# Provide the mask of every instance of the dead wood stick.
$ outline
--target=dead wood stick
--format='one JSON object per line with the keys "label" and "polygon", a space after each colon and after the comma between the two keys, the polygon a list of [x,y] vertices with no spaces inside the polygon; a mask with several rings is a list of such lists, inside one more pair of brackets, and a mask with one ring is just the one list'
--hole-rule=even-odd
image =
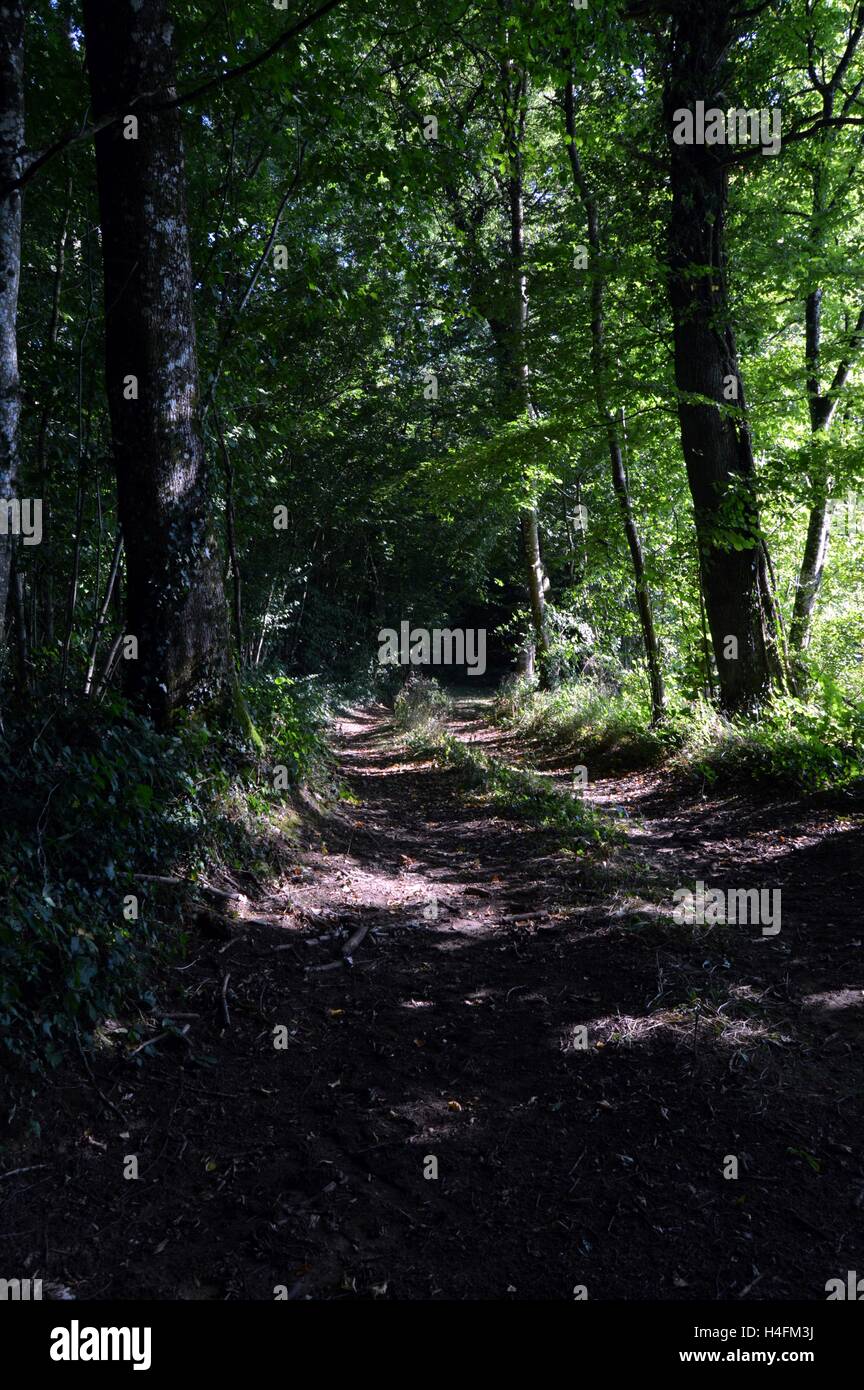
{"label": "dead wood stick", "polygon": [[343,946],[339,958],[326,964],[306,967],[308,973],[319,973],[338,969],[343,965],[347,965],[351,963],[352,954],[365,938],[371,927],[371,922],[367,922],[360,927],[348,940]]}
{"label": "dead wood stick", "polygon": [[135,881],[146,882],[152,882],[164,885],[173,886],[186,886],[190,887],[194,886],[190,881],[170,876],[138,873],[132,876]]}
{"label": "dead wood stick", "polygon": [[166,1030],[151,1038],[146,1040],[126,1055],[131,1058],[136,1055],[145,1048],[173,1036],[179,1036],[185,1039],[186,1035],[189,1031],[190,1025],[186,1024],[177,1033],[173,1030]]}
{"label": "dead wood stick", "polygon": [[230,892],[199,882],[174,876],[149,874],[136,874],[132,876],[135,881],[155,883],[161,885],[187,888],[196,891],[201,891],[227,901],[239,901],[244,895],[237,892]]}
{"label": "dead wood stick", "polygon": [[370,929],[372,923],[368,922],[360,927],[349,939],[342,948],[342,956],[346,959],[350,957],[354,951],[364,940]]}
{"label": "dead wood stick", "polygon": [[39,1169],[45,1169],[50,1165],[44,1164],[25,1166],[21,1167],[0,1174],[0,1181],[18,1174],[25,1173]]}
{"label": "dead wood stick", "polygon": [[227,1001],[227,988],[230,977],[230,972],[226,974],[222,985],[221,998],[222,1009],[226,1027],[230,1028],[230,1018]]}
{"label": "dead wood stick", "polygon": [[524,912],[499,917],[499,923],[503,925],[506,924],[515,925],[521,923],[541,922],[549,919],[551,914],[545,911],[537,912]]}

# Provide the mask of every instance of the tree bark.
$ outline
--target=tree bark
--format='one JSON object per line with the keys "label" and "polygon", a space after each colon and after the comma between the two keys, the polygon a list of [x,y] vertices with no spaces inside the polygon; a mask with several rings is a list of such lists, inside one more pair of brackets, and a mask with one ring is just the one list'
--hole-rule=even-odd
{"label": "tree bark", "polygon": [[[809,646],[812,630],[812,623],[828,552],[830,537],[829,507],[832,485],[827,464],[819,448],[820,436],[829,430],[835,414],[840,392],[846,384],[854,358],[864,343],[864,308],[860,311],[845,357],[838,365],[827,393],[822,395],[820,366],[822,337],[821,322],[822,289],[818,287],[808,295],[805,307],[805,331],[808,405],[814,453],[811,478],[813,497],[808,519],[808,529],[796,588],[789,642],[795,688],[802,693],[805,682],[803,657]],[[817,195],[814,199],[814,227],[819,225],[820,203]]]}
{"label": "tree bark", "polygon": [[12,596],[12,610],[14,619],[16,683],[19,696],[23,698],[27,695],[30,684],[30,645],[27,628],[24,583],[24,576],[20,567],[20,552],[14,549],[11,554],[10,575],[10,585]]}
{"label": "tree bark", "polygon": [[[20,387],[17,346],[17,315],[21,257],[21,193],[16,189],[0,197],[0,505],[8,510],[0,530],[0,646],[3,642],[10,581],[13,538],[9,532],[8,504],[17,494],[20,459]],[[24,150],[24,36],[25,12],[23,0],[3,0],[0,4],[0,186],[9,187],[21,176]]]}
{"label": "tree bark", "polygon": [[[813,617],[827,557],[830,537],[829,501],[833,484],[818,437],[830,428],[838,402],[838,396],[845,385],[854,360],[864,343],[864,308],[860,311],[846,351],[837,367],[827,392],[823,396],[821,379],[822,315],[823,289],[818,286],[809,292],[805,305],[805,351],[806,385],[813,451],[811,484],[812,496],[807,535],[797,583],[790,634],[790,653],[794,686],[802,694],[806,683],[804,656],[810,643]],[[830,121],[834,121],[838,95],[841,101],[841,119],[847,117],[858,96],[859,85],[846,92],[842,81],[864,36],[864,18],[859,9],[850,24],[844,48],[830,77],[826,77],[823,59],[821,78],[815,64],[815,44],[812,34],[807,37],[810,84],[821,97],[822,118],[826,125],[818,134],[819,152],[814,165],[809,238],[816,260],[825,246],[826,175]],[[847,176],[847,190],[855,172],[854,162]]]}
{"label": "tree bark", "polygon": [[106,319],[106,374],[117,478],[119,515],[126,547],[127,632],[138,639],[138,659],[124,661],[125,692],[163,724],[180,708],[197,706],[223,691],[227,670],[227,622],[217,549],[210,524],[207,470],[199,420],[199,387],[192,300],[192,276],[186,210],[184,160],[179,111],[173,107],[156,107],[175,96],[173,29],[167,0],[84,0],[84,22],[94,119],[128,108],[137,128],[128,119],[100,130],[95,139],[104,267]]}
{"label": "tree bark", "polygon": [[[507,287],[509,313],[506,325],[497,325],[499,380],[502,387],[504,419],[511,420],[533,413],[530,386],[527,347],[528,308],[527,277],[525,272],[524,189],[522,153],[525,119],[526,76],[524,72],[515,73],[513,61],[509,60],[504,65],[502,76],[506,115],[504,133],[509,165],[506,186],[509,226],[509,283]],[[543,688],[555,682],[556,674],[551,668],[551,643],[546,608],[547,579],[541,557],[538,518],[536,506],[526,506],[520,512],[520,534],[526,574],[539,682]]]}
{"label": "tree bark", "polygon": [[602,242],[597,204],[579,157],[575,136],[574,90],[571,79],[565,85],[564,102],[569,157],[574,179],[586,216],[591,254],[591,358],[596,410],[608,445],[613,485],[630,553],[635,583],[635,594],[649,679],[653,724],[659,723],[665,713],[665,693],[650,592],[647,581],[641,541],[634,514],[616,419],[609,405],[607,390],[608,365],[605,344],[605,277],[602,265]]}
{"label": "tree bark", "polygon": [[664,108],[670,150],[672,201],[668,230],[670,298],[673,318],[675,371],[681,437],[698,538],[705,604],[718,671],[721,703],[730,712],[756,707],[770,695],[772,634],[766,621],[767,601],[760,580],[759,518],[752,447],[733,333],[726,281],[725,227],[728,197],[727,167],[712,146],[673,142],[674,113],[703,99],[707,107],[726,104],[721,95],[727,53],[735,34],[733,13],[723,0],[695,0],[672,14]]}
{"label": "tree bark", "polygon": [[225,438],[222,422],[217,410],[215,415],[216,430],[222,455],[225,478],[225,497],[226,541],[231,570],[231,610],[236,661],[241,668],[244,664],[244,650],[242,608],[242,582],[236,543],[234,468]]}

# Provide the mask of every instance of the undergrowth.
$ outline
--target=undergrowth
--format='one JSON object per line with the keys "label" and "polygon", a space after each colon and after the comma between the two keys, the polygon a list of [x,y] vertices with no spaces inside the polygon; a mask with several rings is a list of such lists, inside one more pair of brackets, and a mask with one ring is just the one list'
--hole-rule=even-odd
{"label": "undergrowth", "polygon": [[510,678],[502,687],[494,704],[497,722],[544,751],[557,752],[586,765],[590,778],[592,762],[629,768],[667,763],[684,777],[698,777],[710,782],[730,780],[776,783],[806,790],[845,786],[864,777],[864,704],[847,698],[829,679],[823,679],[809,700],[780,696],[757,715],[729,719],[703,699],[686,701],[673,692],[664,721],[652,727],[649,707],[640,681],[626,677],[617,692],[593,682],[572,682],[549,692],[540,691],[523,679]]}
{"label": "undergrowth", "polygon": [[579,793],[561,789],[535,772],[512,766],[469,745],[446,731],[446,718],[452,706],[449,697],[433,679],[415,675],[405,686],[396,701],[395,722],[406,736],[406,743],[413,753],[432,757],[442,765],[456,771],[463,786],[480,794],[506,813],[530,820],[543,828],[563,830],[571,837],[585,844],[615,840],[621,833],[612,822],[583,800]]}
{"label": "undergrowth", "polygon": [[416,736],[432,736],[442,731],[446,717],[451,707],[451,700],[435,679],[418,674],[412,674],[399,691],[394,700],[394,722],[398,730],[412,733]]}
{"label": "undergrowth", "polygon": [[158,731],[118,698],[102,706],[57,707],[48,719],[19,718],[0,738],[5,774],[0,791],[0,1033],[2,1047],[32,1069],[59,1064],[70,1041],[86,1036],[108,1013],[152,1001],[146,990],[157,956],[182,950],[185,938],[179,907],[174,913],[135,876],[178,872],[189,880],[222,868],[232,873],[262,874],[272,869],[285,849],[278,823],[299,784],[329,775],[323,727],[323,697],[312,684],[265,674],[243,689],[264,750],[191,718],[168,733]]}

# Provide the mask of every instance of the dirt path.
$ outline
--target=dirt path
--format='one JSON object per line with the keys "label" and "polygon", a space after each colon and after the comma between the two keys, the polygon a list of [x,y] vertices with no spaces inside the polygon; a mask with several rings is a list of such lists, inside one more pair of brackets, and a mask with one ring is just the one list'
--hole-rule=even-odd
{"label": "dirt path", "polygon": [[[57,1080],[32,1162],[47,1165],[0,1188],[4,1264],[67,1286],[78,1298],[272,1298],[280,1285],[294,1298],[569,1298],[582,1285],[590,1298],[824,1298],[825,1281],[864,1267],[864,1170],[860,1154],[862,1007],[862,817],[819,805],[680,796],[660,779],[636,775],[594,787],[597,802],[627,811],[629,844],[617,857],[582,860],[555,835],[506,818],[462,793],[454,773],[403,758],[382,712],[357,711],[341,723],[339,756],[355,802],[347,815],[321,819],[321,846],[258,913],[291,913],[280,926],[243,928],[232,940],[197,939],[190,964],[164,977],[152,1031],[166,1014],[190,1024],[186,1039],[168,1039],[132,1060],[107,1050],[91,1084]],[[768,940],[752,928],[676,928],[668,918],[669,885],[699,878],[736,887],[783,886],[783,932]],[[309,973],[304,967],[334,960],[339,943],[306,944],[310,936],[371,926],[350,968]],[[483,703],[460,703],[455,728],[500,753],[507,743],[482,722]],[[128,1155],[137,1155],[139,1177],[123,1178]],[[723,1178],[729,1155],[738,1159],[738,1179]]]}

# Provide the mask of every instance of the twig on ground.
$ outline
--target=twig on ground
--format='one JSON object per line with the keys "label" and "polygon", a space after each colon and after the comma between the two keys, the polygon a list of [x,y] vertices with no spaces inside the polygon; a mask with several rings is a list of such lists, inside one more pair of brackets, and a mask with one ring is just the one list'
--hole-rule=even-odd
{"label": "twig on ground", "polygon": [[0,1173],[0,1181],[15,1175],[49,1167],[47,1164],[40,1164],[17,1168],[4,1173]]}
{"label": "twig on ground", "polygon": [[367,922],[360,927],[349,939],[344,946],[341,953],[344,959],[349,959],[355,950],[364,940],[370,929],[371,923]]}
{"label": "twig on ground", "polygon": [[77,1025],[75,1032],[77,1047],[92,1085],[97,1094],[105,1106],[112,1110],[121,1120],[125,1126],[128,1122],[127,1118],[119,1107],[104,1094],[99,1087],[89,1061],[82,1046]]}
{"label": "twig on ground", "polygon": [[171,1030],[167,1030],[143,1042],[126,1055],[131,1058],[147,1047],[155,1044],[170,1037],[179,1037],[183,1038],[188,1042],[185,1035],[189,1032],[190,1025],[186,1024],[179,1031]]}

